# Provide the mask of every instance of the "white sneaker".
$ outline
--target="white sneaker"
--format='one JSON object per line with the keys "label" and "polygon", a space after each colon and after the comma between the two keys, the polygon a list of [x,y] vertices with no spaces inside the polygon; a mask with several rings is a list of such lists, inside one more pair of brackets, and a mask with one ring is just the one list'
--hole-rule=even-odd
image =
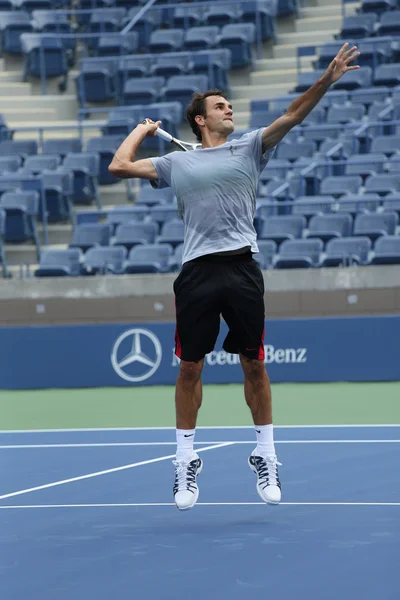
{"label": "white sneaker", "polygon": [[269,457],[257,456],[254,449],[248,460],[249,465],[251,469],[257,476],[257,483],[256,488],[258,493],[262,500],[268,504],[275,505],[279,504],[281,499],[281,486],[278,473],[278,465],[282,465],[277,460],[277,456]]}
{"label": "white sneaker", "polygon": [[187,510],[193,507],[197,501],[199,494],[199,490],[197,484],[197,476],[201,471],[203,466],[203,462],[196,454],[194,459],[189,462],[177,461],[173,461],[175,468],[175,480],[173,490],[176,507],[180,510]]}

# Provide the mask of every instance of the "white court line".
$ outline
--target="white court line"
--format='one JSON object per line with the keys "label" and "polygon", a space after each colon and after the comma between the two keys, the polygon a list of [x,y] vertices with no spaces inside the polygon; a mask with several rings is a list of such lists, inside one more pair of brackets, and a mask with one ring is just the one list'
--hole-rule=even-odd
{"label": "white court line", "polygon": [[[0,496],[0,500],[21,495],[40,490],[62,485],[73,482],[87,479],[111,473],[129,469],[141,466],[175,458],[175,454],[172,455],[164,456],[121,466],[80,476],[75,477],[46,484],[10,493],[6,494]],[[197,452],[210,450],[226,446],[232,445],[232,442],[225,442],[217,445],[206,446],[206,447],[197,449]]]}
{"label": "white court line", "polygon": [[[145,507],[175,507],[175,504],[171,502],[165,503],[138,503],[82,504],[26,505],[0,505],[0,509],[35,509],[58,508],[112,508]],[[355,506],[359,507],[366,506],[370,507],[381,506],[393,506],[400,507],[400,502],[281,502],[280,505],[289,506]],[[210,506],[214,507],[221,506],[266,506],[265,502],[198,502],[195,506]]]}
{"label": "white court line", "polygon": [[[99,443],[69,443],[61,444],[14,444],[0,445],[0,449],[26,449],[67,448],[105,447],[165,446],[176,446],[176,441],[164,442],[158,442],[121,442]],[[343,440],[275,440],[275,444],[333,444],[352,443],[356,444],[361,443],[400,443],[400,439],[345,439]],[[200,444],[205,445],[214,444],[218,445],[225,444],[255,444],[257,440],[235,440],[233,441],[217,441],[195,442],[196,445]]]}
{"label": "white court line", "polygon": [[[171,426],[165,427],[127,427],[93,428],[70,428],[48,429],[0,430],[0,434],[16,433],[20,434],[29,433],[51,433],[74,432],[96,432],[119,431],[175,431],[175,427]],[[400,424],[359,424],[307,425],[275,425],[273,429],[315,429],[320,428],[324,429],[329,428],[379,428],[400,427]],[[232,429],[253,429],[252,425],[245,425],[241,426],[198,426],[197,430]]]}

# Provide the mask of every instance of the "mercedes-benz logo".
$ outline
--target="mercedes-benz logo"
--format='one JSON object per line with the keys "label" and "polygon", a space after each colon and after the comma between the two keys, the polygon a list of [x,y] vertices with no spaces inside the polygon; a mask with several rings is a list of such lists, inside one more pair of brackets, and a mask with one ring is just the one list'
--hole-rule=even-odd
{"label": "mercedes-benz logo", "polygon": [[114,344],[111,355],[111,362],[114,369],[117,374],[126,381],[135,382],[139,382],[147,379],[153,375],[158,368],[160,364],[162,356],[162,348],[159,339],[149,330],[135,328],[127,331],[120,335]]}

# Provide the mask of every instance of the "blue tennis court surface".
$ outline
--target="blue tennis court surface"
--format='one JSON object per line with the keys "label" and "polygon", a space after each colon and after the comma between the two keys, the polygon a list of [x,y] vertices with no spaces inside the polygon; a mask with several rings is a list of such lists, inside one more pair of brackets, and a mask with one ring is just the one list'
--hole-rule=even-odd
{"label": "blue tennis court surface", "polygon": [[3,600],[181,600],[244,600],[273,596],[280,600],[400,600],[400,580],[398,572],[400,552],[400,426],[364,426],[356,427],[282,427],[275,430],[283,493],[281,506],[271,507],[262,503],[256,492],[254,475],[247,466],[247,457],[255,445],[252,428],[200,428],[196,435],[196,447],[204,460],[204,469],[199,478],[199,503],[190,511],[181,514],[172,503],[173,466],[171,462],[175,451],[175,432],[171,429],[86,430],[0,433],[0,587]]}

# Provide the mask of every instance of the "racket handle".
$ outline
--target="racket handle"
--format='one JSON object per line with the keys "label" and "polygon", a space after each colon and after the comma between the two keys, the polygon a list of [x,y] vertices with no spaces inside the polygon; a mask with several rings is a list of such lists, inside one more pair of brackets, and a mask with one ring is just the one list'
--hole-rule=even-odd
{"label": "racket handle", "polygon": [[[167,142],[172,142],[172,135],[160,128],[157,128],[155,135]],[[146,118],[143,122],[142,120],[142,124],[147,124],[148,120]]]}

